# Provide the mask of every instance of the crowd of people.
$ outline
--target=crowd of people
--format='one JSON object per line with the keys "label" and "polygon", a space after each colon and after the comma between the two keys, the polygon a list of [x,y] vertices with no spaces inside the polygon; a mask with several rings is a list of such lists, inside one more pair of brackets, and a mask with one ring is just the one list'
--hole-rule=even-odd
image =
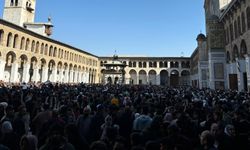
{"label": "crowd of people", "polygon": [[0,150],[249,150],[250,146],[250,94],[246,92],[242,92],[227,90],[197,89],[190,87],[181,87],[175,88],[171,87],[147,85],[104,85],[98,84],[94,85],[82,84],[71,85],[46,82],[42,84],[12,84],[0,83]]}

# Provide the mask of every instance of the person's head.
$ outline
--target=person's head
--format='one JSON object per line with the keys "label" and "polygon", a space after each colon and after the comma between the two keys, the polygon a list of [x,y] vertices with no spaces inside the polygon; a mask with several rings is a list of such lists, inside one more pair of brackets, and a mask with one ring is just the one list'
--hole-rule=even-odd
{"label": "person's head", "polygon": [[90,146],[90,150],[107,150],[107,145],[102,141],[97,141],[93,142]]}
{"label": "person's head", "polygon": [[207,130],[206,130],[202,132],[200,136],[200,143],[203,147],[207,146],[205,147],[211,147],[214,143],[214,138],[211,133]]}
{"label": "person's head", "polygon": [[13,131],[12,125],[10,121],[4,121],[1,126],[1,133],[5,134],[10,133]]}
{"label": "person's head", "polygon": [[233,125],[230,124],[226,125],[226,126],[224,130],[224,133],[229,136],[232,137],[236,136],[235,135],[235,129]]}
{"label": "person's head", "polygon": [[37,145],[38,141],[36,136],[32,135],[25,135],[21,138],[20,143],[20,150],[37,150]]}
{"label": "person's head", "polygon": [[210,128],[210,132],[212,136],[216,136],[218,133],[219,128],[217,123],[213,123]]}

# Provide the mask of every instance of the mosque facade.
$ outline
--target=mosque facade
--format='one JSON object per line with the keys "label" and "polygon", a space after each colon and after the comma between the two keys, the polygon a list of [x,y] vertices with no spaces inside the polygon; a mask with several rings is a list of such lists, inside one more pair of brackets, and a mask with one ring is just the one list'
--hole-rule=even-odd
{"label": "mosque facade", "polygon": [[50,18],[45,23],[38,23],[34,22],[36,0],[5,0],[3,19],[0,19],[0,80],[7,82],[45,82],[47,81],[63,83],[106,83],[112,79],[119,82],[112,83],[135,84],[160,85],[169,86],[185,86],[190,85],[199,88],[226,89],[245,90],[250,90],[250,1],[246,0],[205,0],[204,4],[206,23],[206,35],[200,33],[197,37],[197,47],[190,57],[141,57],[119,56],[114,66],[124,66],[123,71],[119,70],[120,67],[113,67],[115,74],[109,75],[106,69],[114,62],[112,57],[100,57],[62,42],[53,39],[49,37],[52,33],[53,25]]}

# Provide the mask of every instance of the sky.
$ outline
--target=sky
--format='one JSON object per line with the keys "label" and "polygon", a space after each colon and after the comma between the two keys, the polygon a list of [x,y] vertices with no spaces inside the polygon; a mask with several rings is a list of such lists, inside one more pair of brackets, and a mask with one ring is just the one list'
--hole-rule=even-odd
{"label": "sky", "polygon": [[[196,38],[199,33],[205,33],[205,24],[203,4],[204,4],[204,0],[37,0],[36,5],[36,13],[35,22],[47,22],[47,18],[50,16],[54,25],[53,34],[51,38],[73,46],[98,56],[111,56],[115,53],[121,56],[136,56],[159,57],[177,57],[182,56],[189,57],[197,46]],[[4,0],[0,0],[0,16],[2,16],[4,4]]]}

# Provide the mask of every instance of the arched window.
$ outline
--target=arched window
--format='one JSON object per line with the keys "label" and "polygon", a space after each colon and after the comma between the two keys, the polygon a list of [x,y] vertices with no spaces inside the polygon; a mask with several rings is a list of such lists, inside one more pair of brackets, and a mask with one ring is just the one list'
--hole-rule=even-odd
{"label": "arched window", "polygon": [[44,52],[44,43],[41,44],[40,54],[43,54]]}
{"label": "arched window", "polygon": [[33,39],[31,47],[31,52],[34,52],[35,50],[35,41]]}
{"label": "arched window", "polygon": [[239,15],[237,21],[238,22],[238,26],[237,30],[234,31],[237,32],[238,32],[239,37],[242,33],[241,24],[241,17]]}
{"label": "arched window", "polygon": [[44,54],[47,55],[48,55],[48,45],[46,43],[45,47],[45,51]]}
{"label": "arched window", "polygon": [[12,33],[9,33],[7,39],[7,47],[10,47],[12,42]]}
{"label": "arched window", "polygon": [[13,44],[13,48],[16,48],[17,46],[18,39],[18,35],[16,34],[15,33]]}
{"label": "arched window", "polygon": [[146,68],[147,67],[146,62],[143,62],[143,68]]}
{"label": "arched window", "polygon": [[49,51],[49,56],[52,56],[53,54],[53,47],[51,45]]}
{"label": "arched window", "polygon": [[227,52],[227,58],[226,59],[228,64],[230,61],[230,54],[228,50]]}
{"label": "arched window", "polygon": [[157,68],[157,62],[154,62],[153,65],[153,67]]}
{"label": "arched window", "polygon": [[2,30],[0,30],[0,45],[4,44],[3,43],[4,31]]}
{"label": "arched window", "polygon": [[246,11],[247,19],[247,24],[249,30],[250,28],[250,7],[247,7]]}
{"label": "arched window", "polygon": [[137,67],[136,62],[133,62],[133,67]]}
{"label": "arched window", "polygon": [[243,58],[244,58],[244,55],[247,54],[247,47],[245,41],[246,40],[242,40],[240,50],[240,57]]}
{"label": "arched window", "polygon": [[230,23],[230,38],[232,42],[234,40],[233,29],[233,25],[234,24]]}
{"label": "arched window", "polygon": [[168,67],[168,62],[166,60],[164,63],[164,67]]}
{"label": "arched window", "polygon": [[153,67],[153,63],[151,62],[149,62],[149,67]]}
{"label": "arched window", "polygon": [[61,57],[62,59],[64,55],[64,51],[62,50],[61,50]]}
{"label": "arched window", "polygon": [[129,67],[132,67],[132,63],[133,62],[129,61]]}
{"label": "arched window", "polygon": [[35,53],[39,53],[39,42],[36,43]]}
{"label": "arched window", "polygon": [[25,39],[26,38],[22,37],[20,47],[21,50],[24,50],[25,43]]}
{"label": "arched window", "polygon": [[18,6],[18,0],[15,0],[15,6]]}
{"label": "arched window", "polygon": [[245,13],[243,11],[241,15],[242,23],[242,32],[243,34],[246,30],[246,26],[245,17]]}
{"label": "arched window", "polygon": [[237,57],[238,59],[239,54],[238,49],[239,48],[235,45],[233,49],[233,53],[232,58],[233,56],[232,60],[235,61],[236,59]]}
{"label": "arched window", "polygon": [[14,0],[11,0],[10,2],[10,6],[13,6],[14,4]]}
{"label": "arched window", "polygon": [[26,41],[25,50],[28,50],[29,48],[30,40],[28,38]]}
{"label": "arched window", "polygon": [[160,61],[159,66],[160,68],[164,68],[162,67],[164,66],[162,61]]}
{"label": "arched window", "polygon": [[236,39],[238,37],[238,33],[237,30],[238,32],[237,22],[235,19],[234,24],[234,35]]}
{"label": "arched window", "polygon": [[55,46],[53,56],[54,57],[58,56],[57,55],[57,48]]}

